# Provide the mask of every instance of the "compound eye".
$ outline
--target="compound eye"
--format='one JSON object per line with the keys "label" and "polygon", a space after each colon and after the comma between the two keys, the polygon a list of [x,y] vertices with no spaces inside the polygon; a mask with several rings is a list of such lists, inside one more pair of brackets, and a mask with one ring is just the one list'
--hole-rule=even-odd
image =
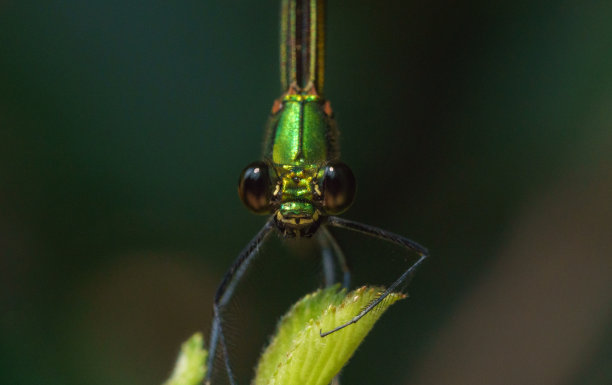
{"label": "compound eye", "polygon": [[353,174],[350,168],[345,164],[338,161],[328,163],[325,169],[323,180],[323,205],[327,213],[336,215],[341,213],[348,209],[352,203],[356,192],[356,182]]}
{"label": "compound eye", "polygon": [[271,182],[267,164],[261,161],[257,161],[250,164],[243,170],[239,178],[238,191],[239,197],[248,209],[257,214],[264,214],[270,212]]}

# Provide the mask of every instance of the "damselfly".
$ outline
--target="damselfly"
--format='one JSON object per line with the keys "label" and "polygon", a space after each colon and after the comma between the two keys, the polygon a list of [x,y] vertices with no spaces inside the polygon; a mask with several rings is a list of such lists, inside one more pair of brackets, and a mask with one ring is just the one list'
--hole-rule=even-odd
{"label": "damselfly", "polygon": [[[428,256],[428,250],[412,240],[379,228],[337,217],[352,205],[356,187],[355,178],[350,168],[339,160],[338,133],[330,103],[323,95],[324,73],[324,28],[325,0],[281,0],[281,34],[280,53],[282,96],[273,102],[265,136],[263,160],[251,163],[242,172],[239,179],[238,193],[243,203],[254,213],[271,215],[264,226],[241,252],[224,277],[214,297],[214,316],[211,334],[207,378],[211,377],[217,344],[220,344],[229,381],[235,384],[223,331],[222,314],[244,272],[256,254],[258,247],[272,231],[276,230],[284,237],[303,237],[314,238],[320,242],[324,258],[335,258],[344,272],[343,286],[350,286],[350,273],[344,254],[327,228],[331,226],[348,229],[393,243],[419,255],[419,259],[406,270],[377,298],[347,323],[319,332],[322,338],[354,323],[377,306],[385,297],[407,281],[415,270]],[[333,273],[325,272],[324,277],[333,277]]]}

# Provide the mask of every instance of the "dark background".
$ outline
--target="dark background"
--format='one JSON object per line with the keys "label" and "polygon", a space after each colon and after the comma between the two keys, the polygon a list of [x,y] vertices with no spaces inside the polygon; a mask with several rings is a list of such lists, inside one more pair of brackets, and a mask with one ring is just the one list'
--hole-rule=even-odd
{"label": "dark background", "polygon": [[[407,235],[429,247],[433,255],[410,286],[411,298],[389,309],[344,371],[343,384],[608,384],[612,382],[612,10],[610,2],[333,1],[328,5],[326,95],[331,99],[342,134],[343,159],[352,167],[360,184],[356,203],[345,216]],[[227,266],[265,220],[244,210],[235,193],[239,170],[259,156],[263,125],[274,98],[278,97],[278,5],[276,1],[4,1],[0,8],[0,384],[159,384],[168,375],[181,342],[197,330],[209,330],[212,294]],[[290,303],[317,286],[317,267],[300,270],[290,266],[297,249],[273,240],[248,284],[250,289],[232,312],[236,333],[252,330],[258,336],[249,344],[236,341],[232,349],[243,384],[274,321]],[[370,257],[384,264],[384,254]]]}

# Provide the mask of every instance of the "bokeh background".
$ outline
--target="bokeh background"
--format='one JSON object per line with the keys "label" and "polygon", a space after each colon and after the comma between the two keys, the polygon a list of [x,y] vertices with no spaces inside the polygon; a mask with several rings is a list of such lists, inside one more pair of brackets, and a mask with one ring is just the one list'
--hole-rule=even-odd
{"label": "bokeh background", "polygon": [[[393,307],[376,326],[343,373],[343,384],[611,384],[612,376],[612,5],[606,1],[458,2],[448,1],[331,1],[328,7],[328,52],[326,86],[342,132],[343,159],[352,166],[359,183],[357,201],[345,216],[407,235],[429,247],[433,255],[410,286],[411,298]],[[170,371],[180,343],[196,330],[209,330],[212,294],[228,265],[265,220],[248,213],[235,196],[239,170],[259,155],[263,126],[278,89],[278,5],[276,1],[74,1],[0,1],[0,384],[160,384]],[[228,317],[236,336],[232,348],[237,373],[246,384],[258,352],[285,307],[318,285],[316,248],[272,240]],[[360,241],[346,236],[340,239],[349,256],[386,265],[385,253],[350,246]],[[357,285],[366,280],[356,272]]]}

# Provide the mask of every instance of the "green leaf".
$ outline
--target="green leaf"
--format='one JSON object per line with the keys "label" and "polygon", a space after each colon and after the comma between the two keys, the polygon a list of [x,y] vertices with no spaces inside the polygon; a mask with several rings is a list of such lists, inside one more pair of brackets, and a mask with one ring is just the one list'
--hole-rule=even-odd
{"label": "green leaf", "polygon": [[202,333],[196,333],[181,345],[181,351],[177,360],[173,371],[169,379],[162,385],[197,385],[201,384],[206,373],[206,367],[205,365],[208,353],[203,347],[204,342]]}
{"label": "green leaf", "polygon": [[307,295],[295,304],[280,321],[275,335],[261,357],[256,372],[254,385],[328,385],[352,356],[359,345],[385,310],[396,301],[406,296],[398,293],[391,293],[382,303],[356,323],[325,337],[320,337],[320,330],[327,331],[350,320],[381,293],[383,289],[379,287],[363,287],[347,294],[344,289],[340,290],[338,285]]}

